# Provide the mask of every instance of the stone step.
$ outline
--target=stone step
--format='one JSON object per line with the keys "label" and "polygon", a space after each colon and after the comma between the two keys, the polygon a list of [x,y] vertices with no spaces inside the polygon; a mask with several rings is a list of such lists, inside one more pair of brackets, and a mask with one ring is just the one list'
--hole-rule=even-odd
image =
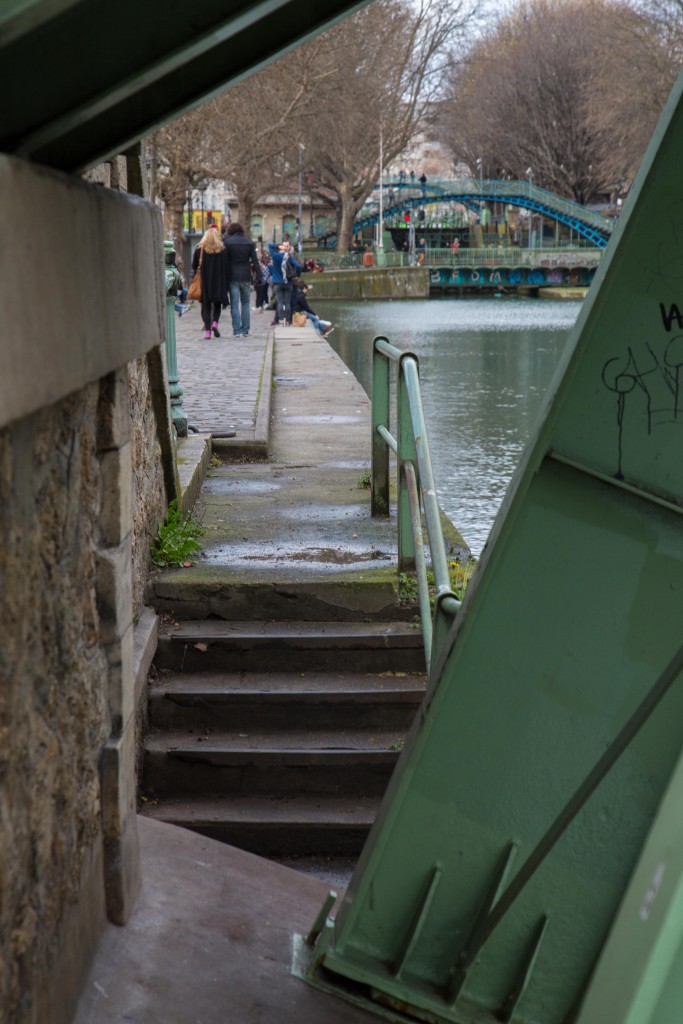
{"label": "stone step", "polygon": [[293,797],[219,797],[213,799],[205,797],[189,799],[182,797],[143,800],[141,814],[155,819],[181,826],[263,856],[294,857],[322,855],[329,857],[356,857],[360,851],[379,808],[379,797],[329,796],[322,798],[307,794]]}
{"label": "stone step", "polygon": [[280,581],[265,580],[245,582],[244,572],[221,565],[219,574],[208,564],[188,568],[165,570],[154,579],[151,602],[159,614],[169,613],[185,619],[204,620],[213,615],[228,621],[269,619],[308,621],[326,621],[333,617],[340,622],[368,618],[379,621],[412,620],[416,613],[415,605],[400,603],[398,599],[397,576],[395,567],[383,573],[374,567],[366,579],[344,579],[330,578],[322,580]]}
{"label": "stone step", "polygon": [[404,622],[263,622],[227,622],[212,619],[203,621],[187,620],[180,623],[166,623],[160,633],[155,663],[159,668],[186,673],[226,671],[334,671],[340,669],[365,673],[398,670],[410,672],[424,672],[424,656],[421,631]]}
{"label": "stone step", "polygon": [[148,735],[144,748],[142,792],[147,797],[198,793],[228,796],[246,795],[351,794],[377,797],[383,793],[403,746],[405,729],[368,731],[321,730],[298,732],[291,731],[251,733],[170,731]]}
{"label": "stone step", "polygon": [[425,675],[388,672],[380,674],[318,673],[223,673],[163,674],[149,688],[149,722],[152,729],[194,729],[271,730],[294,729],[304,730],[337,729],[409,729],[425,690]]}

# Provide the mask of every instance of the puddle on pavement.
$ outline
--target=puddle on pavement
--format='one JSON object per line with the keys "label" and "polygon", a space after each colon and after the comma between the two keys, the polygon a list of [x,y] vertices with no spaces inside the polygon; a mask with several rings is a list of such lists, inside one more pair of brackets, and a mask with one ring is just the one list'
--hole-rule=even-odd
{"label": "puddle on pavement", "polygon": [[362,554],[355,554],[344,549],[324,548],[313,548],[294,553],[289,556],[289,560],[294,561],[329,562],[345,565],[357,562],[384,560],[391,558],[388,554],[376,549]]}
{"label": "puddle on pavement", "polygon": [[314,574],[322,569],[332,572],[364,567],[368,569],[372,567],[395,561],[395,552],[376,548],[345,546],[341,547],[309,546],[303,547],[299,544],[274,544],[262,541],[258,543],[237,543],[233,545],[220,545],[206,549],[200,563],[223,564],[231,570],[257,571],[257,565],[261,564],[259,575],[266,573],[275,577],[285,572],[299,576]]}
{"label": "puddle on pavement", "polygon": [[332,523],[341,525],[351,520],[356,520],[373,523],[370,517],[368,505],[357,504],[340,506],[315,506],[314,511],[310,511],[310,507],[293,506],[289,509],[281,508],[278,514],[283,517],[305,522],[313,526],[317,526]]}
{"label": "puddle on pavement", "polygon": [[317,382],[321,380],[320,376],[314,376],[314,375],[298,377],[281,377],[276,375],[273,379],[278,386],[301,389],[309,387],[313,383]]}
{"label": "puddle on pavement", "polygon": [[224,477],[218,475],[214,477],[206,477],[202,489],[205,493],[214,494],[224,494],[241,495],[271,493],[280,489],[282,484],[268,482],[261,480],[249,480]]}
{"label": "puddle on pavement", "polygon": [[287,416],[287,420],[288,424],[314,424],[318,423],[323,424],[350,424],[359,422],[363,418],[360,414],[355,416],[345,416],[322,414],[317,415],[299,416]]}

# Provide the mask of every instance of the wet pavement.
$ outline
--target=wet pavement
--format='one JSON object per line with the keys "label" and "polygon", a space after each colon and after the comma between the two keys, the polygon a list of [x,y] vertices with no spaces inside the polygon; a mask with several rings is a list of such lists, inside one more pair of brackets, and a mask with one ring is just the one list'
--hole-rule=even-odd
{"label": "wet pavement", "polygon": [[[191,566],[163,572],[157,582],[157,596],[171,601],[204,586],[279,582],[327,582],[342,575],[367,584],[373,573],[396,569],[396,517],[373,519],[370,514],[370,404],[363,388],[313,326],[272,328],[274,356],[267,366],[270,314],[252,313],[253,337],[204,341],[198,313],[192,311],[178,320],[178,365],[188,420],[202,430],[234,428],[242,438],[252,434],[265,405],[269,405],[265,461],[226,462],[210,467],[194,510],[204,526],[204,554]],[[229,450],[220,448],[221,457],[230,458]]]}

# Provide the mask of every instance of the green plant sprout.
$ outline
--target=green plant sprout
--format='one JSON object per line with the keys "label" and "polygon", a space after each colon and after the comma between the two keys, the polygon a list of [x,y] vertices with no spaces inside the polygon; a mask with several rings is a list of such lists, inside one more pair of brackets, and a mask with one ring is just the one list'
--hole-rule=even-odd
{"label": "green plant sprout", "polygon": [[151,556],[154,563],[161,567],[174,566],[182,566],[194,554],[202,550],[202,546],[197,538],[204,533],[202,526],[192,513],[182,511],[178,506],[177,501],[173,500],[170,504],[165,518],[158,526],[157,537],[151,547]]}
{"label": "green plant sprout", "polygon": [[[454,595],[458,600],[462,601],[477,564],[474,558],[468,557],[462,561],[454,560],[448,562],[450,586]],[[417,601],[419,595],[417,579],[413,573],[400,572],[398,578],[399,600],[406,605]],[[427,570],[427,580],[430,592],[430,603],[433,608],[435,597],[435,581],[433,571]]]}

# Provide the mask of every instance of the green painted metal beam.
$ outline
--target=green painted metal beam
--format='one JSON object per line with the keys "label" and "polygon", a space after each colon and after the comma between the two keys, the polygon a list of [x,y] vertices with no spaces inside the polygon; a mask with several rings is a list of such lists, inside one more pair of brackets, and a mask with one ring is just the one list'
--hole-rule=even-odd
{"label": "green painted metal beam", "polygon": [[[574,1019],[683,748],[683,277],[683,76],[669,102],[551,387],[543,422],[524,456],[447,643],[433,668],[429,691],[336,920],[324,929],[309,961],[309,977],[337,990],[393,1018],[468,1024],[508,1020],[521,1024],[559,1024]],[[680,1019],[683,973],[666,972],[679,959],[681,850],[675,847],[667,936],[636,951],[642,967],[650,950],[657,962],[641,987],[629,984],[628,1017],[607,1013],[610,987],[621,983],[614,955],[595,979],[603,988],[600,1013],[584,1013],[580,1024],[626,1021],[665,1024]],[[630,906],[641,906],[657,877],[657,853],[647,856]],[[679,1012],[638,1017],[636,998],[649,1008],[664,999]],[[665,803],[663,840],[682,841]]]}
{"label": "green painted metal beam", "polygon": [[205,0],[189,8],[183,0],[118,0],[114,5],[107,0],[15,0],[0,11],[0,84],[5,100],[0,136],[0,150],[73,173],[125,149],[155,127],[217,93],[365,4],[366,0],[329,0],[324,4],[299,4],[291,0],[268,0],[246,3],[235,0]]}
{"label": "green painted metal beam", "polygon": [[683,1013],[683,817],[683,761],[681,759],[661,805],[586,994],[576,1024],[679,1024]]}

